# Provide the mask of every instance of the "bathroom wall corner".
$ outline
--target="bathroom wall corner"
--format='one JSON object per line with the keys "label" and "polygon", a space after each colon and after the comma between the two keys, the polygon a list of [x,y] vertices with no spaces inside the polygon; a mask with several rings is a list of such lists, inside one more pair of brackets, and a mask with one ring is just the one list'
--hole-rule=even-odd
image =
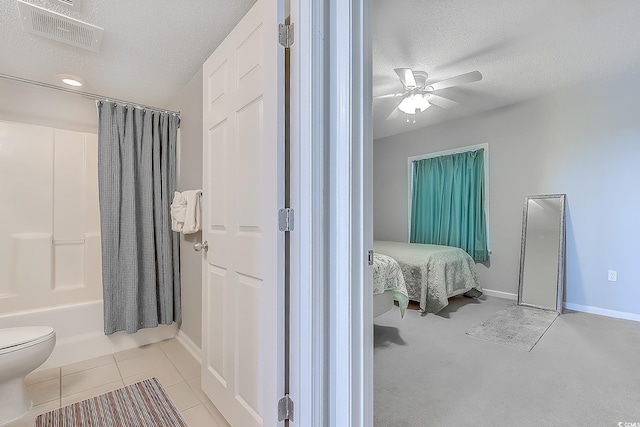
{"label": "bathroom wall corner", "polygon": [[[181,121],[179,134],[178,177],[177,190],[181,191],[202,188],[202,69],[200,69],[167,108],[181,113]],[[201,347],[202,315],[202,253],[193,251],[193,244],[201,241],[201,232],[189,235],[180,235],[181,279],[182,322],[180,326],[181,333],[189,338],[197,349]]]}

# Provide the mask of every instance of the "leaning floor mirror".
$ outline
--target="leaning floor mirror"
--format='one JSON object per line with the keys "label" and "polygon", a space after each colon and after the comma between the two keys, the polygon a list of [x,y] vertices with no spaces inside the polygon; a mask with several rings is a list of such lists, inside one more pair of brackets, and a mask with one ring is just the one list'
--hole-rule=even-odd
{"label": "leaning floor mirror", "polygon": [[526,196],[524,202],[519,283],[518,304],[562,313],[564,279],[565,273],[565,194],[560,194]]}

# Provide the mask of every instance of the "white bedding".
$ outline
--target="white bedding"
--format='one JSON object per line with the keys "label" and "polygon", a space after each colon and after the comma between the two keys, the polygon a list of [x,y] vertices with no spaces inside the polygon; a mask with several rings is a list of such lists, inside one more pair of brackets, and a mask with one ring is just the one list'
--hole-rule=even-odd
{"label": "white bedding", "polygon": [[397,300],[403,317],[407,307],[409,298],[403,274],[397,261],[386,255],[374,253],[374,291],[374,295],[389,293],[393,300]]}
{"label": "white bedding", "polygon": [[400,266],[410,300],[420,301],[420,311],[425,312],[437,313],[448,304],[448,298],[455,295],[464,294],[476,297],[482,295],[482,290],[473,259],[463,249],[447,246],[381,241],[374,241],[374,251],[378,254],[382,254],[392,257]]}

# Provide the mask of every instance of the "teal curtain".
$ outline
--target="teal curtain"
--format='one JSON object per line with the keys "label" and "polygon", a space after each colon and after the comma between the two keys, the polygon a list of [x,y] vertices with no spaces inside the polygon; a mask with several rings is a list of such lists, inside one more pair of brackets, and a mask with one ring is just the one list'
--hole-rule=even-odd
{"label": "teal curtain", "polygon": [[485,211],[484,206],[485,199],[484,188],[484,149],[419,160],[412,162],[412,201],[410,242],[454,246],[463,249],[477,262],[488,261],[488,254]]}

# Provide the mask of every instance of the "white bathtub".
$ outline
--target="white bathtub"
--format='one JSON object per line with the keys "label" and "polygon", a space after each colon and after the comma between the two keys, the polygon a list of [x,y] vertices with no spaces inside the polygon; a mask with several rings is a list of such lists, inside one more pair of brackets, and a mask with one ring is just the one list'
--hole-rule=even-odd
{"label": "white bathtub", "polygon": [[106,336],[103,331],[103,307],[102,300],[69,305],[43,308],[0,315],[0,328],[43,325],[55,328],[57,343],[51,356],[38,370],[56,367],[128,349],[174,337],[177,331],[177,327],[175,323],[171,325],[162,325],[156,328],[143,329],[134,334],[128,334],[121,332]]}

